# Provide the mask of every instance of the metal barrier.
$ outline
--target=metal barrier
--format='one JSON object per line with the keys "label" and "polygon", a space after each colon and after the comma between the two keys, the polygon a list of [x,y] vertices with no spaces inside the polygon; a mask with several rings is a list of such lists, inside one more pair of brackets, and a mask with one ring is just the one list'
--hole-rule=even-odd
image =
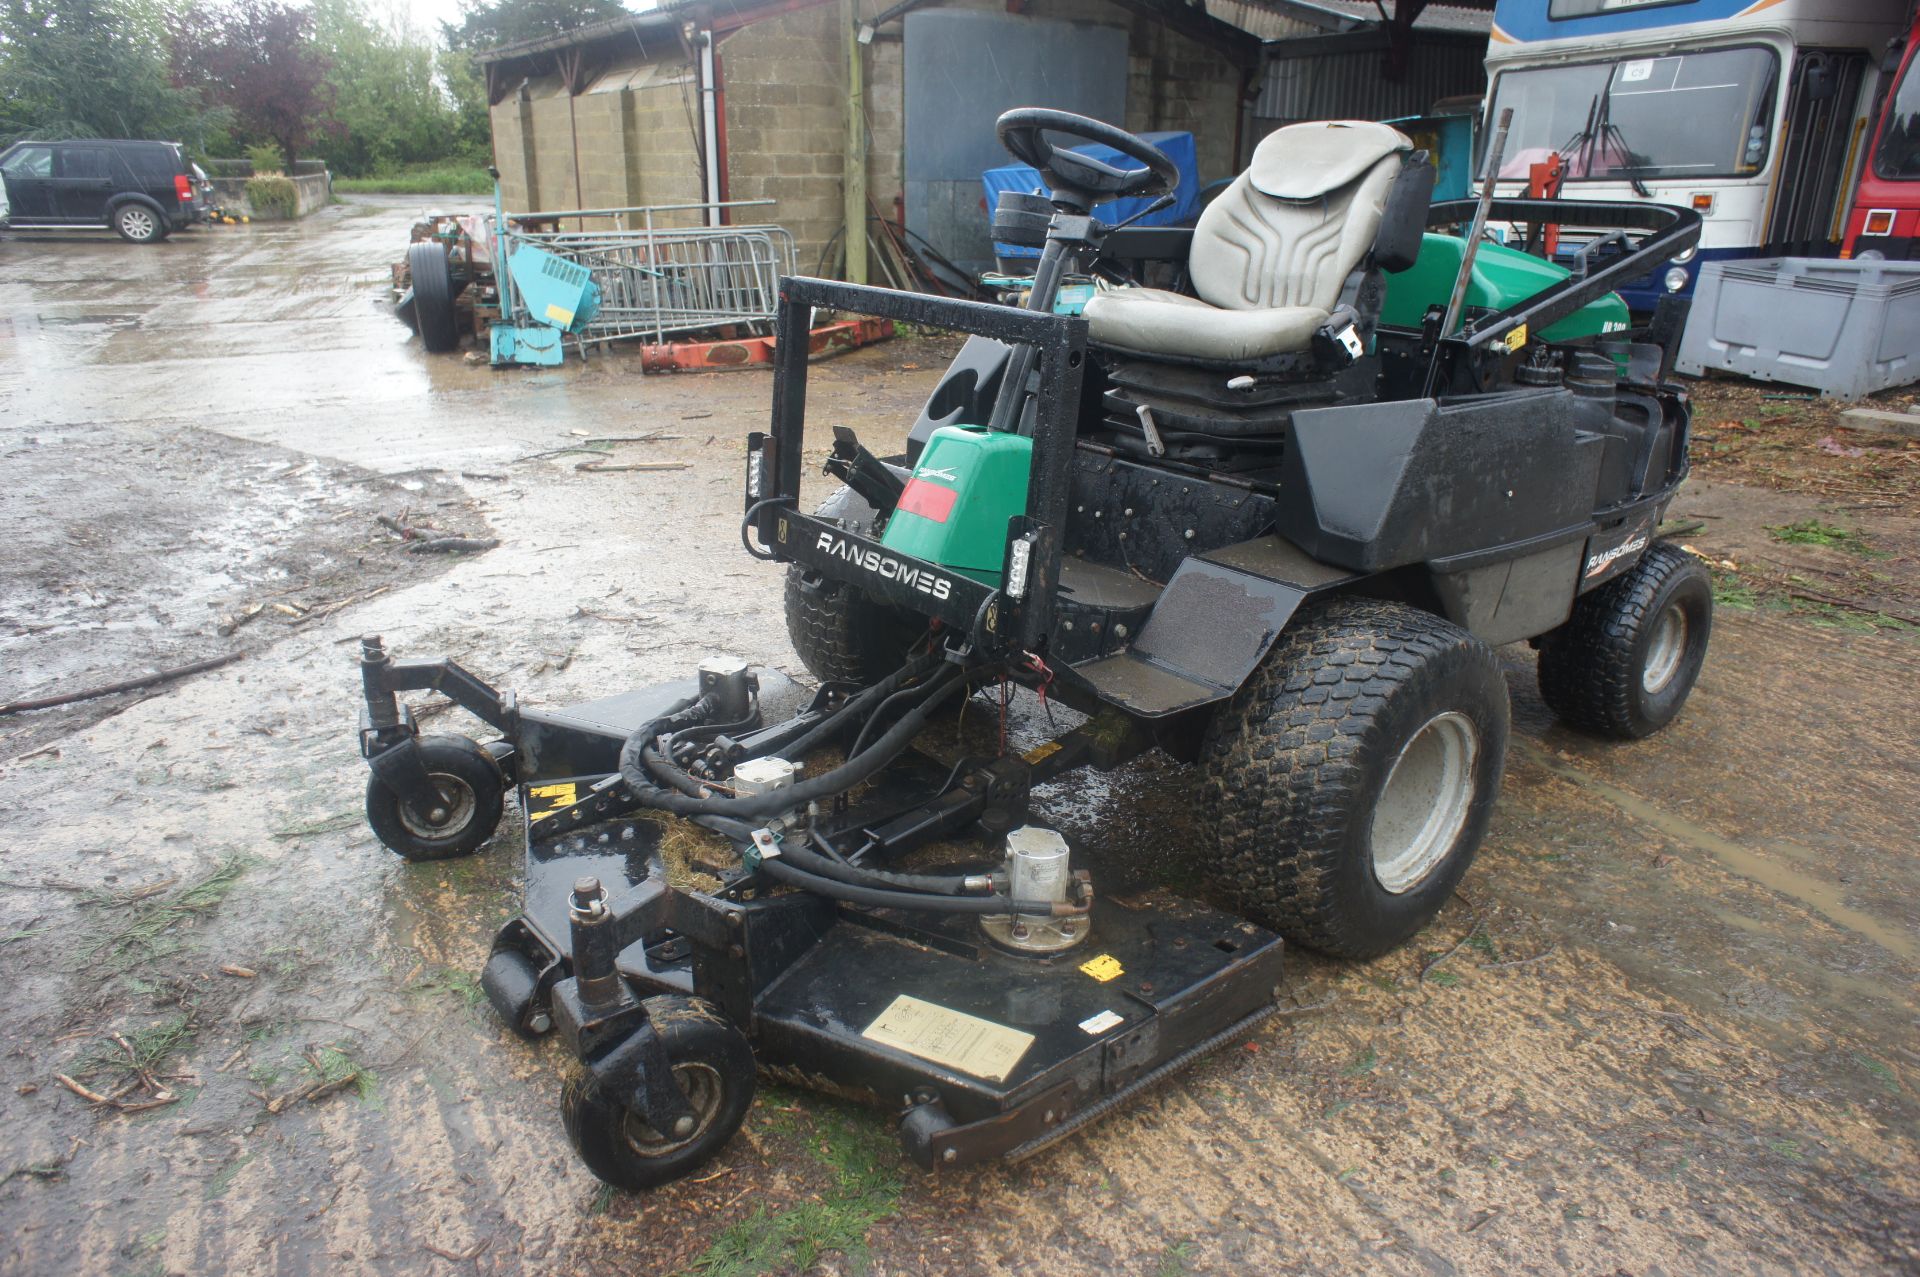
{"label": "metal barrier", "polygon": [[[638,338],[662,342],[670,335],[736,324],[757,333],[769,330],[778,308],[778,279],[794,272],[795,254],[791,233],[778,225],[663,227],[656,224],[663,214],[701,212],[711,208],[770,204],[771,199],[713,204],[689,204],[515,214],[507,217],[509,242],[536,246],[587,267],[601,292],[600,309],[578,338],[583,344]],[[560,224],[575,220],[578,230],[517,230],[533,222]],[[611,223],[603,229],[589,229],[589,222]]]}

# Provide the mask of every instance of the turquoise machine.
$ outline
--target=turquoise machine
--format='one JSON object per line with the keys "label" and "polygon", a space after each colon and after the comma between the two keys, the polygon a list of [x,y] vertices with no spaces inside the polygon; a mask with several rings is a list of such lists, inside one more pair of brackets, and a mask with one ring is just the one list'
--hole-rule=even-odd
{"label": "turquoise machine", "polygon": [[[512,364],[556,366],[563,362],[562,335],[582,332],[598,310],[602,297],[587,268],[529,244],[509,245],[497,178],[495,193],[496,269],[502,317],[490,329],[490,362],[495,368]],[[504,270],[498,254],[505,250]]]}

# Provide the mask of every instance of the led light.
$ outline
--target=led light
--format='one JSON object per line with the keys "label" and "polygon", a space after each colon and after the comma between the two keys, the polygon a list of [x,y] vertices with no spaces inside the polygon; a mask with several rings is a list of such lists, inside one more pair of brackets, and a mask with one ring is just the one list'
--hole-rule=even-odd
{"label": "led light", "polygon": [[1878,236],[1890,235],[1893,230],[1895,212],[1891,209],[1872,209],[1867,213],[1862,234]]}
{"label": "led light", "polygon": [[747,480],[747,494],[750,499],[759,499],[762,494],[763,485],[764,451],[760,449],[750,450]]}
{"label": "led light", "polygon": [[1023,537],[1012,542],[1009,552],[1009,559],[1005,593],[1012,599],[1024,598],[1027,588],[1032,548],[1031,542]]}
{"label": "led light", "polygon": [[1685,288],[1689,280],[1689,273],[1684,267],[1674,266],[1667,271],[1664,277],[1664,284],[1667,291],[1676,293]]}

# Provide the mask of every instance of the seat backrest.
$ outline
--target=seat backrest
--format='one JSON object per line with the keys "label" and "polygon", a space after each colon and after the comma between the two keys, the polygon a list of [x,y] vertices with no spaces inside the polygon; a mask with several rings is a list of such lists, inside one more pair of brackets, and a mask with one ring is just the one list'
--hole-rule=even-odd
{"label": "seat backrest", "polygon": [[1348,277],[1373,245],[1388,192],[1413,144],[1406,136],[1387,125],[1363,121],[1331,121],[1286,125],[1261,141],[1247,170],[1207,206],[1197,223],[1189,260],[1189,274],[1197,297],[1218,308],[1242,310],[1303,306],[1332,310]]}

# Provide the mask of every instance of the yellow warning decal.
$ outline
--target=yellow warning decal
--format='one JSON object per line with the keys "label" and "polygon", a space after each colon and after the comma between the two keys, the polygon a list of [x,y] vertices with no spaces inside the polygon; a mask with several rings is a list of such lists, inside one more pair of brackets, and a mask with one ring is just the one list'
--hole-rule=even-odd
{"label": "yellow warning decal", "polygon": [[1102,954],[1080,965],[1079,970],[1099,982],[1108,982],[1124,974],[1124,970],[1120,962],[1111,955]]}
{"label": "yellow warning decal", "polygon": [[898,996],[863,1032],[863,1037],[989,1081],[1004,1082],[1034,1040],[1034,1035],[903,994]]}
{"label": "yellow warning decal", "polygon": [[548,817],[574,804],[577,800],[577,790],[574,781],[530,787],[528,791],[529,798],[536,801],[529,804],[529,820],[536,821]]}
{"label": "yellow warning decal", "polygon": [[1063,746],[1057,741],[1047,741],[1037,746],[1022,756],[1022,761],[1030,766],[1036,765],[1061,750]]}
{"label": "yellow warning decal", "polygon": [[545,318],[549,321],[563,327],[571,326],[576,312],[556,304],[549,304],[545,310]]}
{"label": "yellow warning decal", "polygon": [[1508,352],[1517,351],[1524,346],[1528,338],[1528,328],[1526,324],[1522,323],[1508,333],[1503,340]]}

